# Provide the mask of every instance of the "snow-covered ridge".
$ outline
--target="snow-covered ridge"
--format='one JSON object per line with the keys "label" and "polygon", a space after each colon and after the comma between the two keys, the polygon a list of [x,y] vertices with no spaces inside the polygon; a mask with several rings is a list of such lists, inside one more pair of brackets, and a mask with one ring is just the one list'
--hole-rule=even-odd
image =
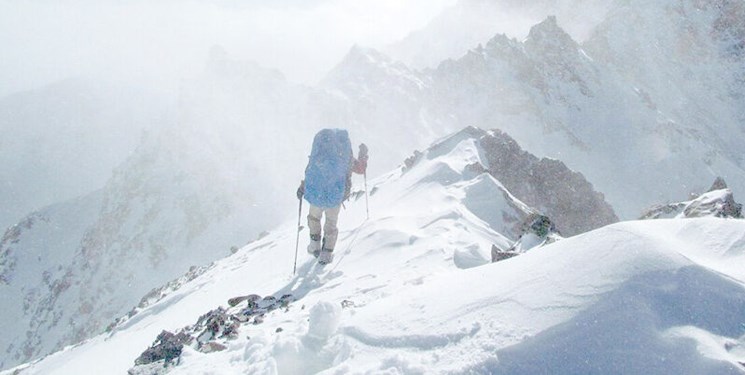
{"label": "snow-covered ridge", "polygon": [[[745,76],[739,46],[742,27],[741,2],[673,1],[620,3],[588,42],[566,36],[563,17],[545,19],[524,42],[499,35],[461,58],[441,64],[437,70],[418,72],[372,51],[357,48],[340,67],[350,72],[345,81],[329,78],[319,90],[289,85],[278,72],[228,60],[217,51],[199,82],[186,85],[182,99],[184,122],[147,141],[126,165],[119,169],[102,196],[68,204],[50,223],[24,231],[12,254],[26,254],[13,268],[52,269],[49,283],[35,276],[13,305],[20,308],[24,301],[53,301],[65,310],[60,319],[59,311],[41,303],[51,318],[40,317],[29,339],[23,332],[5,335],[26,343],[14,346],[13,352],[35,357],[38,347],[52,348],[101,330],[112,318],[126,313],[148,290],[180,275],[192,265],[205,263],[228,253],[227,248],[247,242],[248,232],[265,229],[267,218],[246,207],[259,202],[251,195],[253,183],[274,187],[264,213],[294,212],[289,197],[304,165],[305,149],[276,139],[310,139],[317,127],[348,126],[355,141],[367,142],[373,153],[371,168],[389,169],[414,147],[425,148],[432,139],[461,128],[464,124],[503,129],[528,151],[546,160],[526,168],[545,177],[564,179],[571,175],[543,173],[541,167],[558,172],[559,160],[591,182],[593,188],[575,196],[598,203],[597,189],[622,218],[638,217],[640,208],[702,191],[715,175],[725,176],[739,197],[745,180],[740,142],[743,122],[742,83]],[[559,226],[570,224],[570,219],[557,217],[582,205],[569,198],[560,205],[529,201],[531,196],[552,196],[519,192],[532,185],[522,176],[512,183],[507,173],[524,170],[509,165],[502,167],[485,157],[469,171],[469,179],[451,187],[458,198],[467,188],[471,196],[501,194],[502,188],[537,211],[546,213]],[[467,210],[480,221],[494,224],[504,236],[514,240],[516,219],[492,220],[498,203],[467,198]],[[39,262],[31,243],[64,244],[50,252],[77,258],[71,269],[93,270],[95,277]],[[165,264],[173,273],[158,272],[156,281],[118,268],[131,250],[148,260],[130,262],[129,266]],[[79,309],[97,314],[104,308],[113,308],[91,326],[76,323],[73,336],[60,324],[49,330],[45,324],[68,321]],[[77,298],[77,286],[100,285],[124,290],[130,300],[107,304],[94,303],[100,291],[92,287]],[[488,256],[480,246],[476,256],[461,252],[459,266],[479,264]],[[23,326],[23,320],[6,319],[13,330]],[[447,164],[434,167],[445,176],[452,175]],[[61,300],[47,284],[66,290]],[[566,186],[586,186],[583,177]],[[489,169],[491,176],[480,174],[479,165]],[[101,263],[86,265],[88,255]],[[600,204],[590,212],[608,212]],[[355,80],[369,68],[372,75]],[[268,158],[273,170],[265,170]],[[65,219],[78,219],[72,226]]]}
{"label": "snow-covered ridge", "polygon": [[[739,139],[731,134],[742,134],[741,78],[742,62],[720,54],[721,40],[708,33],[721,11],[709,7],[704,18],[689,10],[681,20],[673,11],[666,11],[667,3],[620,6],[618,13],[613,11],[589,41],[580,44],[569,38],[552,17],[534,27],[524,42],[500,35],[456,60],[443,62],[433,74],[434,102],[425,104],[429,116],[441,119],[451,118],[485,127],[498,127],[509,133],[527,150],[535,154],[559,159],[572,169],[583,173],[624,218],[637,217],[642,209],[656,203],[705,189],[703,185],[721,174],[731,182],[745,178],[742,166]],[[691,51],[680,48],[679,28],[696,30],[695,48],[706,51],[705,59],[689,55]],[[647,43],[661,32],[655,19],[663,19],[667,34],[655,44]],[[682,65],[677,62],[692,60],[692,65]],[[684,8],[694,7],[687,0]],[[742,183],[732,185],[737,191]],[[656,72],[667,78],[660,80]]]}
{"label": "snow-covered ridge", "polygon": [[723,179],[717,178],[708,192],[702,194],[687,201],[654,206],[642,215],[641,219],[678,218],[712,217],[731,218],[743,218],[742,209],[742,204],[736,202],[733,193],[727,186]]}
{"label": "snow-covered ridge", "polygon": [[[392,139],[410,138],[412,143],[421,143],[422,134],[434,137],[457,130],[464,124],[503,129],[533,154],[562,161],[571,169],[582,173],[605,197],[621,218],[636,218],[646,207],[700,190],[717,175],[725,176],[737,192],[745,179],[738,134],[743,134],[742,121],[745,115],[741,92],[744,73],[740,57],[722,52],[726,45],[732,46],[734,38],[723,39],[722,35],[739,35],[740,23],[728,19],[724,10],[736,6],[708,7],[698,12],[696,2],[687,0],[678,7],[673,2],[617,4],[586,41],[577,42],[561,26],[560,18],[549,17],[532,27],[523,42],[500,34],[456,59],[443,61],[436,69],[412,73],[402,68],[392,71],[380,68],[382,57],[348,60],[345,69],[351,71],[364,71],[373,65],[377,73],[373,81],[360,84],[355,76],[352,87],[344,84],[325,86],[349,101],[351,114],[367,136],[385,124]],[[427,85],[413,87],[407,76],[423,76]],[[689,40],[677,36],[687,29],[696,37]],[[406,134],[418,129],[413,136]]]}
{"label": "snow-covered ridge", "polygon": [[436,67],[441,61],[462,56],[473,46],[484,43],[497,34],[508,33],[511,38],[524,39],[532,26],[549,16],[556,15],[573,38],[581,41],[586,39],[596,25],[602,21],[615,2],[611,0],[576,0],[570,1],[538,0],[529,2],[508,0],[460,0],[453,6],[445,10],[425,27],[412,33],[401,41],[384,50],[393,56],[417,68]]}
{"label": "snow-covered ridge", "polygon": [[[263,323],[240,325],[234,339],[222,338],[205,350],[186,345],[177,361],[163,370],[170,374],[207,372],[284,374],[328,372],[337,373],[545,373],[740,373],[745,359],[745,334],[740,313],[745,306],[745,272],[739,267],[745,259],[745,221],[718,218],[622,222],[541,247],[502,262],[490,263],[487,256],[492,245],[512,242],[495,228],[511,228],[506,217],[526,214],[495,178],[469,167],[477,163],[488,165],[469,129],[434,146],[408,167],[370,180],[370,218],[366,220],[364,196],[349,202],[340,219],[340,238],[334,263],[320,269],[311,256],[301,253],[297,276],[290,276],[295,245],[295,222],[290,222],[226,258],[155,303],[140,310],[118,329],[24,367],[23,373],[124,373],[164,329],[173,332],[195,323],[204,313],[225,305],[229,298],[244,294],[275,295],[290,293],[296,298],[287,311],[277,309],[265,315]],[[489,202],[503,211],[477,211]]]}
{"label": "snow-covered ridge", "polygon": [[433,158],[464,140],[472,140],[477,158],[473,159],[465,168],[473,173],[487,173],[500,182],[510,194],[534,209],[550,218],[562,234],[570,236],[585,232],[618,221],[617,217],[601,193],[596,192],[591,184],[579,173],[570,170],[561,161],[545,158],[540,159],[521,148],[515,140],[500,130],[485,131],[474,127],[468,127],[448,137],[432,146],[424,153],[416,154],[405,163],[407,167],[412,165],[421,157]]}
{"label": "snow-covered ridge", "polygon": [[428,86],[427,76],[412,69],[400,62],[395,61],[389,57],[373,49],[359,46],[353,46],[344,58],[324,79],[321,86],[338,88],[343,87],[345,92],[359,91],[358,95],[366,96],[366,85],[374,85],[389,84],[392,77],[398,78],[390,88],[405,91],[422,91]]}

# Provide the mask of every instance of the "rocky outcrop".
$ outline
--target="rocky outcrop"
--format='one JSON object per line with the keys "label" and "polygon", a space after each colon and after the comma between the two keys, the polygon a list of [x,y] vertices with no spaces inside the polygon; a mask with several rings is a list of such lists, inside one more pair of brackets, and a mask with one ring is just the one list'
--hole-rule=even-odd
{"label": "rocky outcrop", "polygon": [[[566,236],[571,236],[619,221],[613,209],[605,200],[603,194],[594,190],[593,185],[586,180],[582,174],[572,171],[561,161],[545,158],[539,158],[525,151],[507,134],[499,130],[486,131],[472,126],[464,129],[430,147],[425,153],[416,152],[404,161],[403,172],[410,170],[423,158],[430,158],[451,149],[455,143],[471,138],[477,147],[480,160],[467,165],[466,169],[475,175],[487,173],[499,182],[514,197],[538,213],[550,218],[557,231]],[[524,226],[516,231],[517,237],[525,230]]]}
{"label": "rocky outcrop", "polygon": [[516,242],[507,250],[501,250],[494,244],[491,252],[492,262],[496,262],[507,259],[526,252],[535,248],[544,246],[555,242],[562,239],[553,222],[546,216],[538,214],[533,214],[526,219],[523,225],[523,230],[522,234]]}
{"label": "rocky outcrop", "polygon": [[489,165],[488,172],[503,184],[517,198],[551,218],[559,232],[566,236],[571,236],[619,221],[612,207],[606,202],[603,194],[594,190],[593,185],[580,173],[572,171],[562,161],[545,158],[539,158],[525,151],[508,135],[497,129],[483,133],[479,140]]}
{"label": "rocky outcrop", "polygon": [[743,218],[742,211],[742,204],[735,202],[734,195],[725,182],[721,177],[717,177],[709,191],[691,200],[655,206],[643,213],[640,219],[681,218],[713,217],[726,218]]}
{"label": "rocky outcrop", "polygon": [[[135,366],[128,370],[128,375],[144,375],[163,374],[168,372],[170,368],[178,365],[183,351],[186,346],[205,354],[217,352],[227,349],[229,341],[236,340],[239,336],[239,330],[250,325],[261,324],[268,315],[274,316],[273,312],[289,311],[290,304],[296,299],[288,293],[280,297],[268,296],[262,298],[257,295],[233,298],[229,302],[229,308],[219,307],[200,316],[196,323],[180,330],[176,333],[165,331],[161,332],[151,346],[146,349],[134,362]],[[278,328],[277,333],[282,331]]]}

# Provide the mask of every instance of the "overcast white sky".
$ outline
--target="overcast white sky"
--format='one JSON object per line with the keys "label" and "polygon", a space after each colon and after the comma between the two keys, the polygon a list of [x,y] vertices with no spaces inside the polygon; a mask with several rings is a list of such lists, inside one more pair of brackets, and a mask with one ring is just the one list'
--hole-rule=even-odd
{"label": "overcast white sky", "polygon": [[156,1],[136,0],[75,0],[63,1],[41,0],[32,1],[0,0],[0,96],[16,91],[25,90],[71,76],[90,76],[118,81],[146,82],[164,87],[174,87],[178,80],[201,68],[210,46],[220,43],[231,56],[255,60],[264,66],[278,68],[292,81],[314,84],[340,59],[354,43],[372,47],[381,47],[402,38],[411,31],[422,27],[445,7],[454,4],[456,0],[169,0]]}

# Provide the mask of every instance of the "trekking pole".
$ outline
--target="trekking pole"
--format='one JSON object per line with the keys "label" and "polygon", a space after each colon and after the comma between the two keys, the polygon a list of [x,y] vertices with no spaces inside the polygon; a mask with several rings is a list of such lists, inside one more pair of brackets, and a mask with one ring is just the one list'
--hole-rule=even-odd
{"label": "trekking pole", "polygon": [[362,142],[359,146],[358,156],[363,168],[364,183],[366,203],[366,216],[369,220],[369,204],[368,200],[367,179],[367,170],[368,150],[367,146]]}
{"label": "trekking pole", "polygon": [[363,175],[364,177],[365,199],[366,197],[366,214],[368,220],[369,218],[369,211],[368,194],[366,176],[366,170]]}
{"label": "trekking pole", "polygon": [[300,232],[302,228],[301,226],[302,204],[302,197],[300,197],[299,200],[299,207],[298,218],[296,243],[295,256],[294,264],[293,269],[293,277],[296,273],[296,269],[298,253]]}

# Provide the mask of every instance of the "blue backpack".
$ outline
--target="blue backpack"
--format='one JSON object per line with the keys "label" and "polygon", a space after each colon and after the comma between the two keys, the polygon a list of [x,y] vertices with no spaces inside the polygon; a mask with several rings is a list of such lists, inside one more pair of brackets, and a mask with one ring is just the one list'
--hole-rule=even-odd
{"label": "blue backpack", "polygon": [[305,199],[314,206],[325,208],[332,208],[340,205],[344,199],[347,181],[352,165],[353,157],[351,143],[347,131],[343,129],[323,129],[315,135],[308,165],[305,172]]}

